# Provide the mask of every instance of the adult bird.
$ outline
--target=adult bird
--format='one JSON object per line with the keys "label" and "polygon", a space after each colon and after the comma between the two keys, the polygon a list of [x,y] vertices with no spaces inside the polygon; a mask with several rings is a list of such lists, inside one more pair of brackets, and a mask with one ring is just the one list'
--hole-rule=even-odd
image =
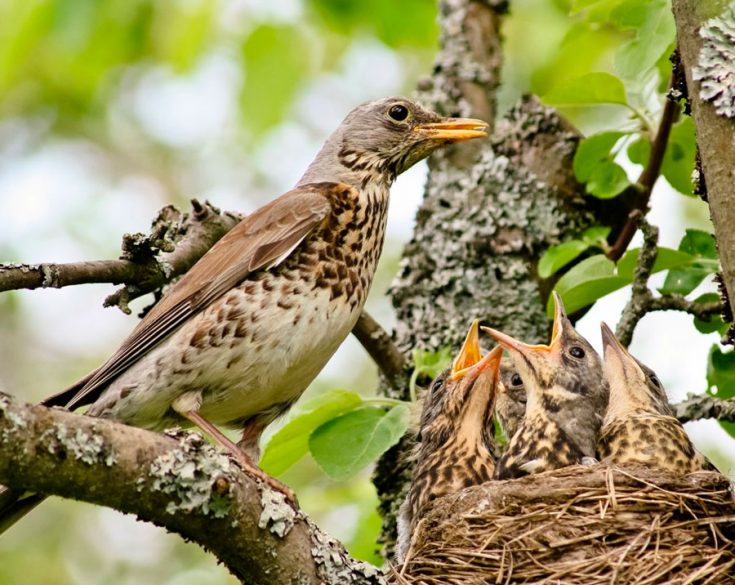
{"label": "adult bird", "polygon": [[[76,384],[44,402],[73,409],[89,405],[86,413],[157,431],[175,425],[196,425],[235,455],[245,471],[281,490],[288,491],[253,464],[262,430],[297,400],[352,329],[364,304],[383,245],[390,186],[398,175],[446,143],[486,137],[488,125],[480,120],[442,117],[405,98],[393,97],[362,104],[353,110],[329,137],[294,189],[260,208],[234,227],[175,284],[103,365]],[[238,429],[243,433],[237,446],[219,431],[217,425]],[[0,528],[2,523],[7,502],[0,510]]]}
{"label": "adult bird", "polygon": [[618,465],[638,464],[661,469],[680,474],[685,474],[702,470],[717,471],[714,465],[695,449],[683,426],[674,415],[661,382],[654,372],[635,358],[625,349],[606,324],[601,324],[604,353],[604,371],[610,387],[610,399],[604,419],[598,446],[598,457],[601,462]]}
{"label": "adult bird", "polygon": [[593,460],[599,432],[607,403],[608,391],[603,375],[600,357],[585,338],[576,331],[566,314],[560,297],[554,292],[555,314],[550,345],[529,345],[493,329],[484,328],[500,345],[507,349],[526,389],[527,400],[524,418],[499,461],[495,471],[495,479],[513,478]]}
{"label": "adult bird", "polygon": [[496,348],[483,358],[480,351],[478,321],[473,321],[465,341],[450,369],[442,373],[433,381],[424,398],[417,443],[414,454],[415,464],[408,494],[399,511],[396,555],[398,562],[402,562],[409,547],[411,537],[418,523],[432,501],[442,496],[457,492],[466,487],[491,480],[497,457],[493,421],[496,385],[498,378],[502,349]]}

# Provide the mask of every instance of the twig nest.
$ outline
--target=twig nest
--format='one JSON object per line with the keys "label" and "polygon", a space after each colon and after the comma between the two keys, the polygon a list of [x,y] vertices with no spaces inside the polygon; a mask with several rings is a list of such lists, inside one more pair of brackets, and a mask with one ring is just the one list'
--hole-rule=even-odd
{"label": "twig nest", "polygon": [[646,584],[735,583],[735,502],[731,481],[719,474],[707,471],[683,476],[642,468],[615,468],[599,465],[590,467],[576,466],[514,480],[489,482],[440,499],[417,527],[404,565],[394,570],[392,581],[404,585],[475,584]]}

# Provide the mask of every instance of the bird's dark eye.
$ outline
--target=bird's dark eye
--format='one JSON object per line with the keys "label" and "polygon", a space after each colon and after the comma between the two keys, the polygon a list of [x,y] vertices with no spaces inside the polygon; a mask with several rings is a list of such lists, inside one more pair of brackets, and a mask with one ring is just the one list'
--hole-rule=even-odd
{"label": "bird's dark eye", "polygon": [[393,120],[398,121],[404,121],[408,116],[409,112],[407,107],[403,105],[394,105],[389,109],[388,114]]}
{"label": "bird's dark eye", "polygon": [[571,356],[579,359],[583,358],[585,356],[585,352],[581,347],[577,346],[574,346],[570,348],[569,353]]}
{"label": "bird's dark eye", "polygon": [[516,387],[517,386],[521,386],[523,383],[519,373],[514,373],[511,378],[511,382],[512,386]]}
{"label": "bird's dark eye", "polygon": [[650,380],[653,385],[658,388],[661,388],[661,383],[659,379],[654,375],[650,375]]}

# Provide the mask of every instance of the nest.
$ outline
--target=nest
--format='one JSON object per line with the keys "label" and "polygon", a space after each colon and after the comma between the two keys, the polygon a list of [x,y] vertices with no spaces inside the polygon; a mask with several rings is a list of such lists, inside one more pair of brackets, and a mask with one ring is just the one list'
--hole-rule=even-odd
{"label": "nest", "polygon": [[735,501],[730,480],[716,473],[704,472],[681,476],[640,468],[620,469],[600,465],[591,467],[576,466],[515,480],[489,482],[440,499],[416,528],[404,565],[393,570],[390,582],[401,585],[478,584],[649,584],[735,583]]}

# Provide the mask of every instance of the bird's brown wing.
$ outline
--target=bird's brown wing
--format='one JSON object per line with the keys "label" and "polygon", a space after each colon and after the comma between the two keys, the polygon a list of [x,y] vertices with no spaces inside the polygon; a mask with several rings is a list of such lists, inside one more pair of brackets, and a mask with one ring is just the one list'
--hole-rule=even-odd
{"label": "bird's brown wing", "polygon": [[168,292],[146,316],[110,359],[89,377],[83,385],[78,384],[47,400],[46,404],[62,404],[72,408],[95,401],[104,388],[191,317],[241,282],[253,271],[271,267],[283,261],[330,212],[331,205],[326,195],[328,191],[350,189],[347,185],[332,183],[320,183],[301,187],[288,192],[245,218],[209,250]]}

